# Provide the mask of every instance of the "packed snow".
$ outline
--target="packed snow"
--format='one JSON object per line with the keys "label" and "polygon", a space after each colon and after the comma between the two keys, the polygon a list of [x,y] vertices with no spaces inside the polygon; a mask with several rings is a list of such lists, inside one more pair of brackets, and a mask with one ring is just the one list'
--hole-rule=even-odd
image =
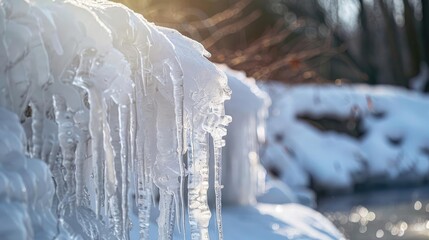
{"label": "packed snow", "polygon": [[[295,191],[309,188],[311,178],[314,187],[320,190],[352,190],[356,184],[373,184],[420,183],[426,180],[429,172],[429,130],[427,126],[429,98],[422,94],[390,86],[342,85],[310,85],[289,86],[278,83],[264,83],[260,86],[269,93],[273,102],[267,124],[267,144],[263,151],[262,161],[267,169],[278,168],[278,178]],[[325,119],[334,119],[334,129],[313,124],[308,119],[317,121]],[[344,121],[347,131],[341,131],[340,121]]]}

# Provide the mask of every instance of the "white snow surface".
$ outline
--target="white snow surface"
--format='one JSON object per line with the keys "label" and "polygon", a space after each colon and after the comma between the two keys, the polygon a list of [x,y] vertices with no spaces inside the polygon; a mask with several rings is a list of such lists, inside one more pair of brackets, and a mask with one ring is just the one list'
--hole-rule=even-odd
{"label": "white snow surface", "polygon": [[[280,204],[274,204],[258,203],[254,205],[248,205],[226,206],[223,209],[223,219],[225,239],[235,239],[258,240],[262,239],[273,240],[342,240],[346,238],[335,228],[335,226],[320,213],[308,207],[296,203]],[[216,239],[217,233],[214,228],[210,228],[209,233],[211,238]],[[151,233],[156,234],[157,230],[157,225],[153,222],[150,229]],[[173,234],[175,239],[183,239],[183,234],[177,231]],[[190,239],[188,231],[184,239]],[[212,219],[212,224],[214,224],[214,219]]]}
{"label": "white snow surface", "polygon": [[[289,86],[273,82],[260,84],[261,88],[268,92],[273,102],[267,124],[267,144],[261,157],[264,165],[268,168],[273,167],[280,168],[280,179],[289,185],[293,189],[301,189],[309,185],[310,176],[319,188],[327,190],[335,190],[339,189],[352,190],[355,183],[373,183],[392,184],[401,182],[418,183],[427,178],[429,171],[429,129],[426,124],[429,117],[429,97],[425,95],[390,86],[344,85],[307,85]],[[346,134],[333,131],[321,131],[297,117],[304,114],[317,118],[331,117],[353,121],[357,119],[361,119],[364,135],[360,138],[354,138]]]}

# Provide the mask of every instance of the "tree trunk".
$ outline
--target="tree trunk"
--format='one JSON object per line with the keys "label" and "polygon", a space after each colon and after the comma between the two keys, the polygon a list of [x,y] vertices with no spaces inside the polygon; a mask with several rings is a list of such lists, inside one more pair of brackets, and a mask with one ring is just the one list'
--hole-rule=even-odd
{"label": "tree trunk", "polygon": [[[428,46],[429,40],[429,2],[426,0],[421,0],[422,10],[422,20],[421,25],[422,37],[422,41],[423,59],[427,66],[429,66],[429,44]],[[424,91],[429,93],[429,81],[427,81]]]}
{"label": "tree trunk", "polygon": [[383,18],[384,18],[385,28],[388,46],[390,63],[389,65],[391,70],[392,70],[394,82],[395,85],[406,87],[409,88],[408,82],[405,77],[403,72],[402,63],[402,59],[401,48],[397,34],[397,27],[394,19],[392,14],[383,0],[379,0],[381,1],[376,1],[379,3]]}
{"label": "tree trunk", "polygon": [[372,34],[370,29],[368,23],[366,8],[365,4],[363,0],[359,0],[360,8],[359,19],[361,27],[361,32],[359,36],[361,37],[360,41],[361,47],[360,51],[361,53],[361,59],[363,63],[360,65],[364,68],[362,70],[367,74],[368,78],[368,84],[375,85],[377,82],[377,68],[374,61],[374,43],[372,39],[373,34]]}
{"label": "tree trunk", "polygon": [[409,70],[405,76],[409,79],[419,74],[420,72],[420,63],[421,59],[420,48],[420,42],[417,34],[415,18],[414,17],[414,12],[408,0],[403,0],[404,8],[404,23],[405,31],[407,39],[409,54]]}
{"label": "tree trunk", "polygon": [[425,0],[421,0],[422,10],[422,17],[421,28],[423,41],[422,48],[423,46],[424,59],[426,63],[429,67],[429,44],[428,46],[429,40],[429,1]]}

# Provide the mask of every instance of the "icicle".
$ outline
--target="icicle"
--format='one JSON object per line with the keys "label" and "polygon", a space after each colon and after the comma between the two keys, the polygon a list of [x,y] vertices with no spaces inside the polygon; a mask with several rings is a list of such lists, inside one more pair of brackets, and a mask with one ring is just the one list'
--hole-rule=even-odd
{"label": "icicle", "polygon": [[[121,238],[123,233],[122,222],[122,215],[121,190],[122,169],[121,162],[121,154],[120,127],[120,123],[119,106],[109,99],[105,99],[108,106],[108,124],[110,131],[110,141],[113,148],[114,154],[114,169],[116,177],[117,185],[115,188],[115,193],[112,198],[107,200],[109,207],[104,210],[106,210],[106,214],[109,218],[109,227],[113,229],[116,237]],[[116,203],[115,208],[111,205],[114,204],[112,200],[113,198]]]}
{"label": "icicle", "polygon": [[[214,163],[215,192],[216,216],[216,221],[218,229],[218,238],[223,239],[222,215],[221,213],[222,203],[221,201],[222,197],[221,193],[223,187],[221,182],[222,178],[222,149],[225,145],[225,140],[222,139],[227,133],[225,128],[232,120],[230,116],[221,117],[221,120],[218,126],[214,130],[213,128],[211,134],[213,141]],[[223,116],[223,108],[221,108],[216,110],[214,114],[218,114],[218,116]]]}
{"label": "icicle", "polygon": [[121,174],[121,191],[122,225],[122,231],[121,237],[124,239],[128,239],[128,228],[129,224],[128,215],[128,165],[129,161],[128,157],[129,149],[128,150],[129,143],[128,138],[129,140],[129,108],[126,103],[126,105],[122,105],[118,106],[119,110],[119,123],[120,145],[121,147],[120,152]]}
{"label": "icicle", "polygon": [[104,205],[105,198],[104,185],[104,171],[105,165],[103,158],[103,123],[102,100],[100,94],[89,81],[89,79],[93,65],[93,61],[96,55],[96,49],[89,48],[81,52],[79,68],[77,71],[78,74],[73,81],[74,84],[86,90],[88,94],[88,99],[90,107],[89,130],[91,136],[92,156],[92,166],[93,164],[92,174],[95,179],[95,190],[96,192],[95,211],[97,218],[101,218],[101,209]]}
{"label": "icicle", "polygon": [[[75,133],[74,124],[71,112],[67,111],[67,107],[64,99],[59,96],[53,96],[55,112],[55,118],[58,125],[58,138],[61,149],[63,159],[62,164],[65,170],[64,177],[67,189],[66,197],[72,197],[75,193],[75,178],[74,174],[75,166],[74,160],[75,158],[76,142],[76,138]],[[62,201],[68,201],[68,199],[59,199]]]}
{"label": "icicle", "polygon": [[150,139],[151,134],[155,134],[154,125],[155,127],[156,111],[153,103],[153,99],[145,98],[143,91],[142,81],[137,81],[135,90],[136,94],[136,119],[137,117],[136,126],[136,156],[134,166],[137,168],[134,170],[137,175],[136,190],[137,195],[136,200],[138,209],[139,227],[139,231],[140,239],[149,239],[149,228],[150,210],[152,203],[151,175],[150,170],[150,160],[155,156],[154,151],[156,147],[156,139]]}
{"label": "icicle", "polygon": [[[138,61],[141,81],[142,81],[143,92],[144,96],[147,96],[147,78],[145,75],[145,60],[144,55],[140,49],[138,48],[136,48],[136,50],[138,57]],[[150,49],[150,47],[147,48]]]}
{"label": "icicle", "polygon": [[76,184],[76,206],[85,206],[85,197],[84,192],[85,184],[84,169],[86,158],[87,160],[88,143],[90,139],[89,135],[88,124],[88,120],[89,118],[87,110],[81,110],[76,113],[74,117],[77,129],[79,133],[78,138],[78,142],[76,148],[76,156],[75,160],[76,170],[75,178]]}
{"label": "icicle", "polygon": [[136,44],[136,50],[139,57],[140,79],[136,78],[136,100],[136,115],[137,119],[136,124],[136,164],[134,164],[137,169],[137,200],[139,224],[139,231],[140,239],[149,239],[149,232],[150,210],[152,206],[152,199],[153,195],[152,186],[152,174],[151,170],[152,162],[156,155],[156,149],[157,139],[150,136],[156,136],[156,115],[157,113],[153,97],[155,92],[155,88],[151,73],[152,64],[147,59],[150,49],[150,43],[149,36],[139,36],[146,31],[147,26],[143,25],[140,18],[133,16],[137,25],[141,28],[137,34],[136,38],[143,42],[143,46]]}
{"label": "icicle", "polygon": [[48,164],[49,164],[49,155],[56,140],[58,136],[57,135],[57,124],[54,119],[53,107],[49,107],[49,108],[50,109],[45,112],[45,116],[43,122],[43,138],[43,145],[42,149],[41,158],[43,160]]}
{"label": "icicle", "polygon": [[62,173],[61,172],[61,160],[59,156],[58,156],[60,152],[60,147],[58,142],[56,142],[53,146],[51,152],[49,156],[49,164],[56,186],[56,196],[58,200],[63,199],[65,195],[66,191],[65,185]]}
{"label": "icicle", "polygon": [[[150,183],[146,182],[146,184],[144,178],[144,173],[138,173],[137,192],[137,205],[138,209],[139,227],[139,231],[140,239],[149,239],[149,228],[150,210],[152,203],[152,192],[148,185]],[[143,170],[143,166],[139,166],[142,168]]]}
{"label": "icicle", "polygon": [[173,239],[174,227],[174,212],[175,210],[173,194],[169,193],[168,192],[164,190],[160,190],[160,201],[159,203],[160,215],[158,219],[158,239],[161,240],[169,240]]}
{"label": "icicle", "polygon": [[214,169],[215,177],[214,175],[215,183],[214,182],[215,186],[214,185],[215,193],[215,201],[216,207],[215,205],[216,213],[216,220],[218,231],[218,239],[221,240],[223,239],[222,215],[221,210],[222,206],[221,197],[222,197],[221,192],[223,187],[221,182],[222,176],[222,161],[221,163],[222,155],[222,151],[221,147],[215,145],[215,143],[213,144],[214,148]]}
{"label": "icicle", "polygon": [[90,129],[89,129],[91,137],[93,166],[93,174],[95,179],[97,199],[95,202],[95,210],[97,217],[100,217],[101,209],[104,204],[105,195],[104,186],[104,172],[105,164],[103,158],[104,153],[103,148],[103,138],[101,128],[102,128],[101,111],[100,101],[96,94],[97,93],[89,93],[90,111],[90,119],[89,123]]}
{"label": "icicle", "polygon": [[33,102],[32,102],[30,106],[31,106],[32,119],[31,123],[32,133],[32,152],[31,156],[34,158],[41,159],[41,154],[43,143],[42,135],[43,129],[43,123],[44,115],[42,107],[37,104]]}
{"label": "icicle", "polygon": [[185,138],[183,126],[184,124],[184,86],[183,71],[177,64],[171,63],[167,63],[171,69],[170,76],[173,82],[173,87],[174,109],[176,121],[177,152],[180,174],[180,188],[178,193],[176,193],[176,202],[177,208],[176,210],[178,214],[177,221],[180,227],[180,222],[182,222],[181,228],[183,232],[185,230],[184,225],[184,188],[183,190],[185,173],[184,167],[183,156],[186,150],[184,146]]}
{"label": "icicle", "polygon": [[211,215],[207,200],[208,180],[209,180],[208,159],[209,155],[208,148],[208,137],[207,132],[202,129],[203,121],[203,117],[198,114],[192,115],[192,126],[190,132],[190,149],[188,149],[188,166],[189,170],[188,181],[188,197],[189,219],[191,230],[191,239],[195,240],[200,239],[209,239],[208,228]]}
{"label": "icicle", "polygon": [[[121,223],[120,208],[118,200],[118,196],[116,195],[118,183],[116,175],[115,162],[115,152],[113,147],[111,143],[111,131],[110,126],[108,122],[106,113],[110,112],[107,101],[103,101],[102,122],[103,120],[103,142],[105,157],[105,179],[104,184],[105,192],[107,197],[106,200],[109,205],[109,209],[113,219],[112,220],[116,234],[118,234],[122,231],[121,228]],[[108,214],[106,207],[106,215]]]}
{"label": "icicle", "polygon": [[[180,164],[178,161],[177,142],[176,134],[176,128],[174,116],[174,109],[163,97],[158,94],[156,103],[158,107],[156,122],[157,150],[156,160],[153,167],[154,177],[154,182],[160,189],[161,194],[164,191],[171,195],[179,193],[181,182],[178,181],[181,177],[180,172]],[[175,207],[163,209],[167,204],[160,204],[160,211],[164,216],[159,216],[166,218],[174,212]],[[169,233],[168,229],[164,229],[169,225],[158,226],[164,230],[158,232],[161,233],[167,234]],[[159,239],[170,239],[165,235],[159,235]],[[174,200],[173,196],[170,197]]]}

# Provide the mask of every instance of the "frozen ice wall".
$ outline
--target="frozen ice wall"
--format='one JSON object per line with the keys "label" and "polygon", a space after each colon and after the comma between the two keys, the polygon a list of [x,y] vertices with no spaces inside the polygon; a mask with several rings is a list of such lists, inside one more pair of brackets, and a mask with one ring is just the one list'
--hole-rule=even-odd
{"label": "frozen ice wall", "polygon": [[259,89],[256,85],[254,79],[247,78],[244,72],[233,71],[223,64],[218,66],[225,71],[228,77],[228,81],[232,91],[232,95],[231,99],[225,103],[225,109],[227,114],[234,119],[228,127],[228,134],[226,137],[226,145],[224,149],[224,160],[222,165],[224,189],[223,190],[223,201],[227,204],[249,205],[256,203],[256,197],[265,191],[265,171],[259,160],[259,146],[265,142],[265,122],[271,101],[267,94]]}
{"label": "frozen ice wall", "polygon": [[[175,223],[184,224],[185,207],[188,211],[192,239],[208,239],[208,223],[211,215],[207,199],[209,172],[209,139],[213,146],[216,196],[219,234],[222,238],[220,214],[220,182],[221,149],[224,145],[225,128],[232,119],[224,114],[224,101],[231,96],[225,75],[205,58],[208,54],[201,45],[172,30],[157,27],[123,6],[105,1],[4,0],[0,6],[0,68],[0,105],[17,114],[24,127],[27,141],[19,150],[32,158],[42,159],[49,167],[55,183],[55,197],[42,202],[48,206],[53,200],[52,209],[59,219],[56,229],[67,229],[89,239],[128,239],[130,226],[139,227],[141,239],[147,239],[149,232],[149,215],[155,188],[159,188],[160,196],[159,239],[171,239]],[[135,200],[138,207],[139,222],[131,223],[128,214],[131,193],[135,193]],[[32,236],[31,229],[20,226],[22,235]],[[27,211],[31,219],[40,217],[43,213]],[[47,223],[43,228],[49,236],[53,229]],[[21,213],[17,211],[12,219],[23,219]],[[13,193],[6,193],[5,198],[11,197]],[[188,195],[185,204],[185,191]],[[5,132],[5,136],[13,133]]]}

